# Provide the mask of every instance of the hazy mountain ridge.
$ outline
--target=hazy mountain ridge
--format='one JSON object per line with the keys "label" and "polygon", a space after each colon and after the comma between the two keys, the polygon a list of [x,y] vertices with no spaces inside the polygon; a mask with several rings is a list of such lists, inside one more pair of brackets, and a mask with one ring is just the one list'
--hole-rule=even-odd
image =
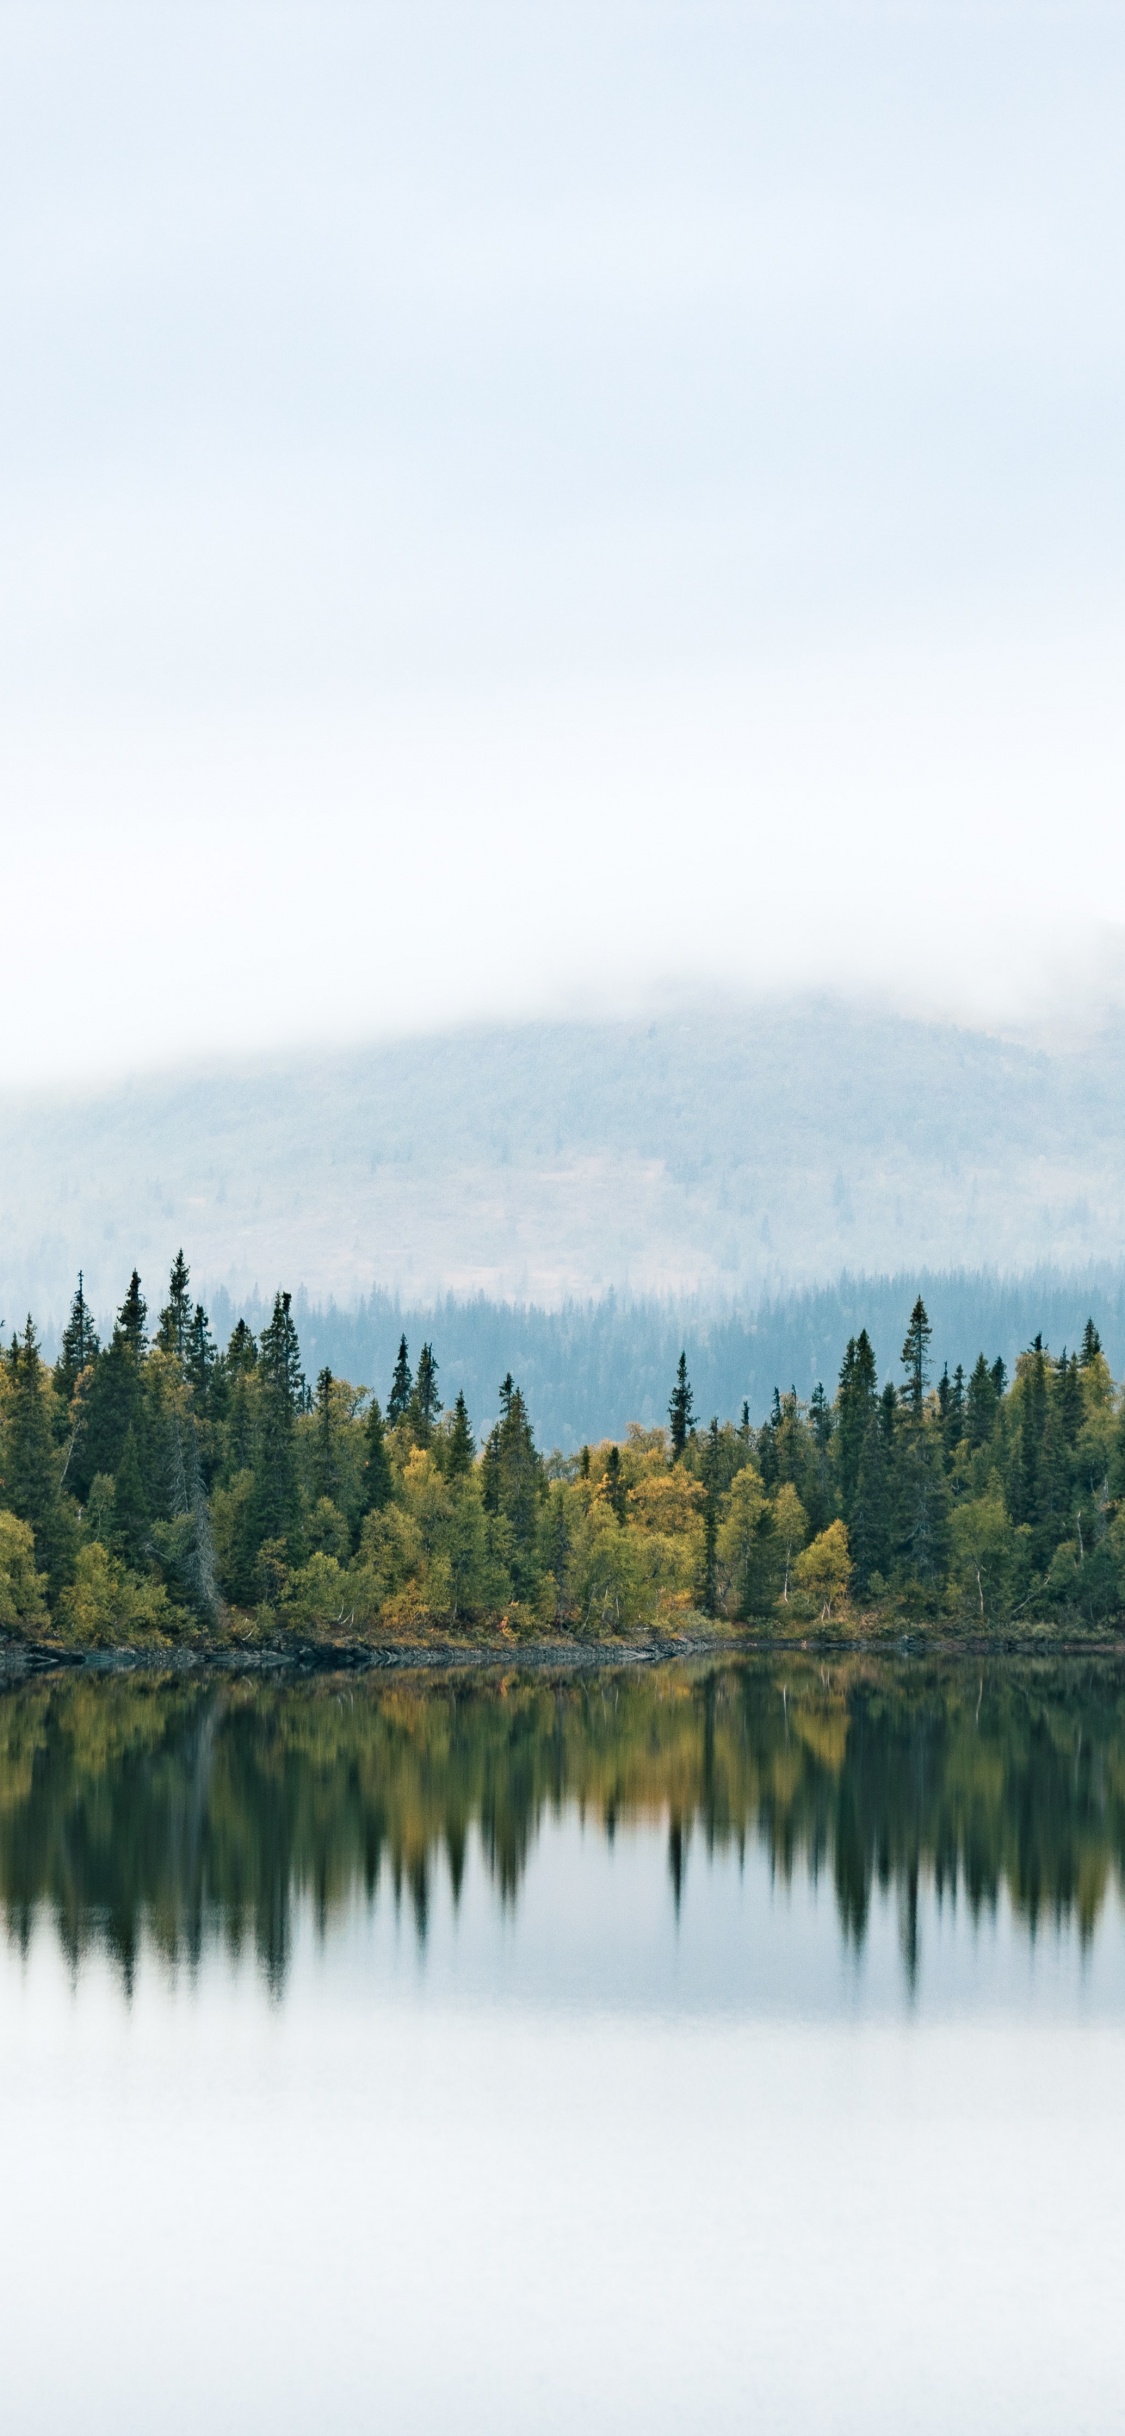
{"label": "hazy mountain ridge", "polygon": [[80,1264],[99,1308],[117,1301],[134,1260],[152,1286],[182,1241],[199,1286],[240,1297],[283,1280],[318,1302],[352,1303],[378,1287],[427,1307],[448,1292],[555,1307],[608,1291],[742,1303],[856,1270],[1083,1268],[1118,1257],[1125,1204],[1125,1060],[1119,1023],[1088,1047],[1053,1053],[993,1037],[821,1001],[624,1021],[496,1026],[236,1070],[137,1080],[95,1094],[0,1103],[0,1309],[8,1323],[28,1307],[58,1317]]}

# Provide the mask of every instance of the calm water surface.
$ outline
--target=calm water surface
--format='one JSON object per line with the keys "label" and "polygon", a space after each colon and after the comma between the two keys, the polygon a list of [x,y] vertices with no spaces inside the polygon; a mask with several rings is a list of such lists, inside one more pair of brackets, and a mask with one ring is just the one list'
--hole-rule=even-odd
{"label": "calm water surface", "polygon": [[393,1679],[279,1688],[118,1678],[43,1684],[0,1699],[0,2157],[4,2425],[14,2431],[521,2431],[1118,2430],[1125,2419],[1125,1671],[1112,1663],[828,1666],[795,1660],[583,1678]]}

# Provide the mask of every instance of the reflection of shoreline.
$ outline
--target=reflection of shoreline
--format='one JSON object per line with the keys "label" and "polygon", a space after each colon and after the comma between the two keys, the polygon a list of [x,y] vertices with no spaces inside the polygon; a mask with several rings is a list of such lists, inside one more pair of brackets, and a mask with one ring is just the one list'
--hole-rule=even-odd
{"label": "reflection of shoreline", "polygon": [[899,1892],[909,1969],[920,1880],[965,1901],[974,1917],[1004,1893],[1031,1930],[1042,1919],[1073,1919],[1088,1939],[1125,1854],[1125,1670],[1112,1660],[935,1663],[803,1652],[790,1646],[767,1659],[619,1667],[399,1669],[294,1682],[249,1672],[77,1672],[33,1679],[0,1697],[0,1902],[17,1943],[46,1904],[68,1955],[101,1943],[130,1974],[141,1934],[150,1933],[168,1958],[195,1959],[217,1923],[230,1942],[252,1941],[275,1984],[286,1972],[294,1901],[311,1889],[324,1921],[357,1893],[372,1894],[384,1870],[424,1939],[436,1862],[448,1867],[456,1904],[470,1835],[503,1902],[517,1901],[531,1845],[544,1818],[570,1806],[609,1838],[629,1819],[663,1823],[673,1895],[680,1902],[687,1839],[698,1835],[708,1849],[764,1850],[778,1879],[829,1871],[845,1937],[862,1946],[875,1887]]}

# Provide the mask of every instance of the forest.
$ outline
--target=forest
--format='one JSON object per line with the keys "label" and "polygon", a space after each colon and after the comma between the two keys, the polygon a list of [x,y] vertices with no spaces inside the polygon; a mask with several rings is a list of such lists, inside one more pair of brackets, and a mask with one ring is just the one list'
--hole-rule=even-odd
{"label": "forest", "polygon": [[896,1376],[883,1379],[866,1329],[849,1339],[833,1395],[776,1390],[765,1421],[698,1416],[685,1354],[671,1383],[667,1423],[562,1454],[540,1450],[523,1393],[509,1374],[499,1388],[499,1416],[478,1446],[462,1392],[445,1409],[435,1347],[401,1342],[385,1399],[322,1368],[306,1380],[291,1297],[281,1291],[257,1336],[240,1317],[220,1350],[180,1253],[153,1325],[136,1271],[103,1345],[79,1280],[56,1363],[46,1363],[30,1317],[0,1364],[0,1629],[28,1640],[87,1648],[227,1641],[285,1647],[465,1634],[516,1639],[556,1632],[607,1640],[697,1627],[765,1626],[774,1634],[957,1626],[981,1632],[1107,1627],[1125,1606],[1125,1409],[1091,1320],[1078,1349],[1052,1354],[1038,1336],[1013,1366],[984,1354],[931,1378],[929,1318],[920,1296],[909,1316]]}

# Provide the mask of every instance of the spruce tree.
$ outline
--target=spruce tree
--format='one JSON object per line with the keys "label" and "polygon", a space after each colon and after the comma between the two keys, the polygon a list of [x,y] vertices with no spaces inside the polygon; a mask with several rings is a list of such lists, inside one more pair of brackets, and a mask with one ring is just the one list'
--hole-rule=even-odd
{"label": "spruce tree", "polygon": [[192,1390],[197,1414],[202,1418],[209,1417],[215,1387],[219,1382],[218,1356],[206,1312],[201,1304],[195,1304],[189,1331],[185,1362],[185,1375]]}
{"label": "spruce tree", "polygon": [[364,1421],[365,1456],[362,1477],[363,1509],[364,1513],[382,1511],[391,1501],[393,1490],[393,1475],[386,1447],[383,1417],[378,1399],[373,1398]]}
{"label": "spruce tree", "polygon": [[397,1427],[408,1415],[413,1391],[413,1380],[408,1355],[407,1340],[404,1333],[401,1338],[393,1375],[387,1410],[387,1425],[392,1428]]}
{"label": "spruce tree", "polygon": [[877,1582],[887,1580],[891,1569],[893,1528],[893,1475],[897,1444],[897,1401],[894,1387],[888,1381],[868,1426],[861,1457],[849,1536],[858,1590],[865,1593]]}
{"label": "spruce tree", "polygon": [[256,1547],[268,1542],[283,1542],[289,1563],[299,1562],[302,1551],[301,1512],[295,1449],[295,1420],[304,1407],[305,1392],[296,1327],[292,1317],[290,1293],[277,1293],[271,1320],[262,1332],[257,1366],[259,1421],[255,1451],[253,1513]]}
{"label": "spruce tree", "polygon": [[845,1522],[850,1525],[857,1491],[860,1464],[868,1430],[877,1405],[877,1376],[875,1356],[865,1328],[858,1337],[849,1339],[841,1369],[837,1399],[837,1434],[836,1438],[841,1504]]}
{"label": "spruce tree", "polygon": [[444,1466],[447,1477],[451,1482],[471,1476],[475,1459],[475,1445],[463,1392],[459,1389],[455,1402],[444,1453]]}
{"label": "spruce tree", "polygon": [[128,1564],[139,1569],[144,1563],[149,1550],[151,1517],[149,1500],[142,1470],[135,1428],[131,1423],[127,1431],[115,1480],[114,1499],[114,1528],[116,1545]]}
{"label": "spruce tree", "polygon": [[80,1437],[72,1455],[67,1482],[82,1501],[95,1475],[116,1475],[128,1429],[134,1429],[142,1471],[148,1467],[144,1420],[145,1359],[147,1346],[146,1309],[138,1274],[134,1268],[126,1297],[117,1316],[109,1343],[95,1364]]}
{"label": "spruce tree", "polygon": [[704,1451],[702,1476],[704,1492],[703,1518],[704,1540],[701,1602],[703,1613],[710,1618],[718,1613],[716,1556],[719,1505],[721,1490],[721,1454],[719,1425],[716,1415],[711,1422]]}
{"label": "spruce tree", "polygon": [[47,1571],[57,1550],[60,1458],[55,1448],[45,1390],[47,1383],[33,1322],[29,1314],[22,1336],[13,1338],[7,1359],[8,1387],[4,1452],[3,1503],[33,1530],[37,1567]]}
{"label": "spruce tree", "polygon": [[677,1369],[676,1380],[669,1402],[669,1414],[672,1462],[677,1462],[683,1455],[688,1438],[693,1430],[693,1397],[687,1373],[686,1351],[682,1349]]}
{"label": "spruce tree", "polygon": [[912,1419],[920,1421],[924,1409],[925,1391],[928,1379],[927,1357],[932,1330],[922,1299],[919,1295],[913,1308],[901,1356],[902,1365],[907,1374],[906,1396]]}
{"label": "spruce tree", "polygon": [[508,1373],[500,1389],[501,1415],[487,1442],[482,1469],[482,1492],[487,1510],[502,1516],[511,1527],[511,1569],[514,1594],[521,1599],[532,1597],[538,1581],[537,1542],[540,1503],[546,1492],[546,1479],[522,1393]]}
{"label": "spruce tree", "polygon": [[1087,1369],[1095,1362],[1102,1352],[1102,1346],[1099,1333],[1091,1316],[1087,1321],[1084,1330],[1080,1358],[1080,1366]]}
{"label": "spruce tree", "polygon": [[1024,1359],[1019,1385],[1021,1406],[1019,1427],[1009,1488],[1009,1506],[1014,1522],[1035,1527],[1039,1518],[1039,1480],[1041,1453],[1047,1418],[1047,1368],[1041,1336],[1037,1336]]}
{"label": "spruce tree", "polygon": [[193,1313],[189,1289],[189,1272],[181,1246],[171,1268],[168,1301],[160,1313],[156,1341],[161,1351],[185,1363],[188,1355]]}
{"label": "spruce tree", "polygon": [[54,1371],[54,1385],[68,1406],[72,1398],[78,1378],[97,1361],[99,1342],[84,1292],[84,1278],[81,1270],[68,1321],[63,1332],[60,1356]]}
{"label": "spruce tree", "polygon": [[943,1436],[946,1459],[950,1461],[961,1441],[964,1432],[965,1416],[965,1384],[963,1366],[958,1362],[950,1384],[943,1420]]}
{"label": "spruce tree", "polygon": [[147,1349],[146,1323],[147,1319],[147,1307],[141,1292],[141,1283],[138,1272],[134,1268],[126,1297],[118,1316],[117,1327],[135,1362],[140,1364]]}
{"label": "spruce tree", "polygon": [[1074,1449],[1085,1418],[1085,1403],[1079,1361],[1074,1353],[1068,1359],[1065,1350],[1056,1364],[1052,1389],[1052,1399],[1057,1405],[1062,1432],[1068,1447]]}
{"label": "spruce tree", "polygon": [[416,1441],[420,1447],[427,1448],[431,1443],[435,1424],[443,1408],[437,1390],[437,1365],[430,1343],[422,1345],[414,1388],[409,1404],[409,1416]]}
{"label": "spruce tree", "polygon": [[338,1503],[339,1471],[337,1452],[337,1435],[332,1391],[335,1382],[329,1366],[324,1366],[318,1374],[316,1390],[315,1411],[316,1415],[313,1460],[313,1488],[316,1499],[325,1499],[334,1504]]}
{"label": "spruce tree", "polygon": [[607,1462],[605,1495],[618,1523],[623,1524],[626,1519],[626,1485],[622,1471],[619,1446],[615,1443],[610,1446]]}
{"label": "spruce tree", "polygon": [[999,1403],[994,1371],[989,1365],[982,1350],[978,1357],[969,1380],[966,1398],[964,1434],[969,1447],[974,1452],[987,1445],[992,1435]]}

